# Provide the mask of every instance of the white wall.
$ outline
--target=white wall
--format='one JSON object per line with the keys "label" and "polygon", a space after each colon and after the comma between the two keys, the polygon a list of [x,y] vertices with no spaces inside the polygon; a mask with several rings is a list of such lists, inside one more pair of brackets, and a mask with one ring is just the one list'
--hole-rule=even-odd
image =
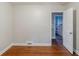
{"label": "white wall", "polygon": [[21,3],[23,4],[15,4],[14,7],[14,14],[15,22],[14,20],[15,24],[14,22],[15,26],[14,24],[15,29],[14,32],[15,34],[14,38],[15,38],[14,42],[19,43],[28,43],[26,42],[30,41],[34,43],[46,43],[50,44],[51,42],[51,13],[55,11],[58,12],[62,11],[63,9],[63,7],[61,5],[53,3],[52,4],[48,3],[43,3],[45,4],[41,3],[23,3],[25,4]]}
{"label": "white wall", "polygon": [[0,52],[5,48],[12,43],[12,8],[11,4],[7,3],[4,3],[0,2]]}
{"label": "white wall", "polygon": [[75,14],[76,18],[76,20],[75,18],[76,22],[76,41],[75,39],[76,43],[76,47],[78,55],[79,53],[79,3],[77,2],[75,3],[70,3],[65,6],[65,9],[72,8],[74,8],[76,11],[76,16]]}

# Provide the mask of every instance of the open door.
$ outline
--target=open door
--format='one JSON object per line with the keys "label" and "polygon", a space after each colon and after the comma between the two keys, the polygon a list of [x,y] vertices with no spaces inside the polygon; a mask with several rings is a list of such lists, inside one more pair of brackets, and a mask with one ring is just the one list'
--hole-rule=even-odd
{"label": "open door", "polygon": [[74,12],[73,8],[72,8],[65,10],[63,14],[63,44],[66,49],[71,53],[73,54],[73,10]]}

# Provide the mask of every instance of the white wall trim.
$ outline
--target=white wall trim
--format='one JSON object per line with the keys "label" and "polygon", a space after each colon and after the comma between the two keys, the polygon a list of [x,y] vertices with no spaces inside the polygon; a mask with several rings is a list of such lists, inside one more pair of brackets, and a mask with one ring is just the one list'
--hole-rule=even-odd
{"label": "white wall trim", "polygon": [[12,44],[10,44],[10,45],[5,48],[5,49],[0,52],[0,56],[9,49],[14,45]]}
{"label": "white wall trim", "polygon": [[51,46],[51,44],[45,43],[35,43],[31,44],[23,43],[13,43],[14,46]]}
{"label": "white wall trim", "polygon": [[20,43],[13,43],[11,44],[5,48],[5,49],[0,52],[0,56],[9,49],[13,46],[51,46],[51,44],[45,43],[36,43],[32,44],[28,45],[30,44]]}

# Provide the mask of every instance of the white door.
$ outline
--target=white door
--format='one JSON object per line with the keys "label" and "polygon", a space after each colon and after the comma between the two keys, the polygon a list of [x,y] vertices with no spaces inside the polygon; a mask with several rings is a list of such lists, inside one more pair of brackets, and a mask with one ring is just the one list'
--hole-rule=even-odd
{"label": "white door", "polygon": [[63,14],[63,44],[67,50],[68,49],[73,55],[73,8],[72,8],[65,10]]}

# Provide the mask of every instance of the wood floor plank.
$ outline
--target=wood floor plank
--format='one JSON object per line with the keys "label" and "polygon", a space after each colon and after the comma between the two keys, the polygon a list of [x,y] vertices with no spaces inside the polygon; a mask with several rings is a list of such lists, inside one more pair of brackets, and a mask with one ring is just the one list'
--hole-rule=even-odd
{"label": "wood floor plank", "polygon": [[66,50],[62,45],[57,45],[55,44],[51,46],[12,46],[9,50],[2,54],[2,56],[76,56],[76,54],[73,55]]}

